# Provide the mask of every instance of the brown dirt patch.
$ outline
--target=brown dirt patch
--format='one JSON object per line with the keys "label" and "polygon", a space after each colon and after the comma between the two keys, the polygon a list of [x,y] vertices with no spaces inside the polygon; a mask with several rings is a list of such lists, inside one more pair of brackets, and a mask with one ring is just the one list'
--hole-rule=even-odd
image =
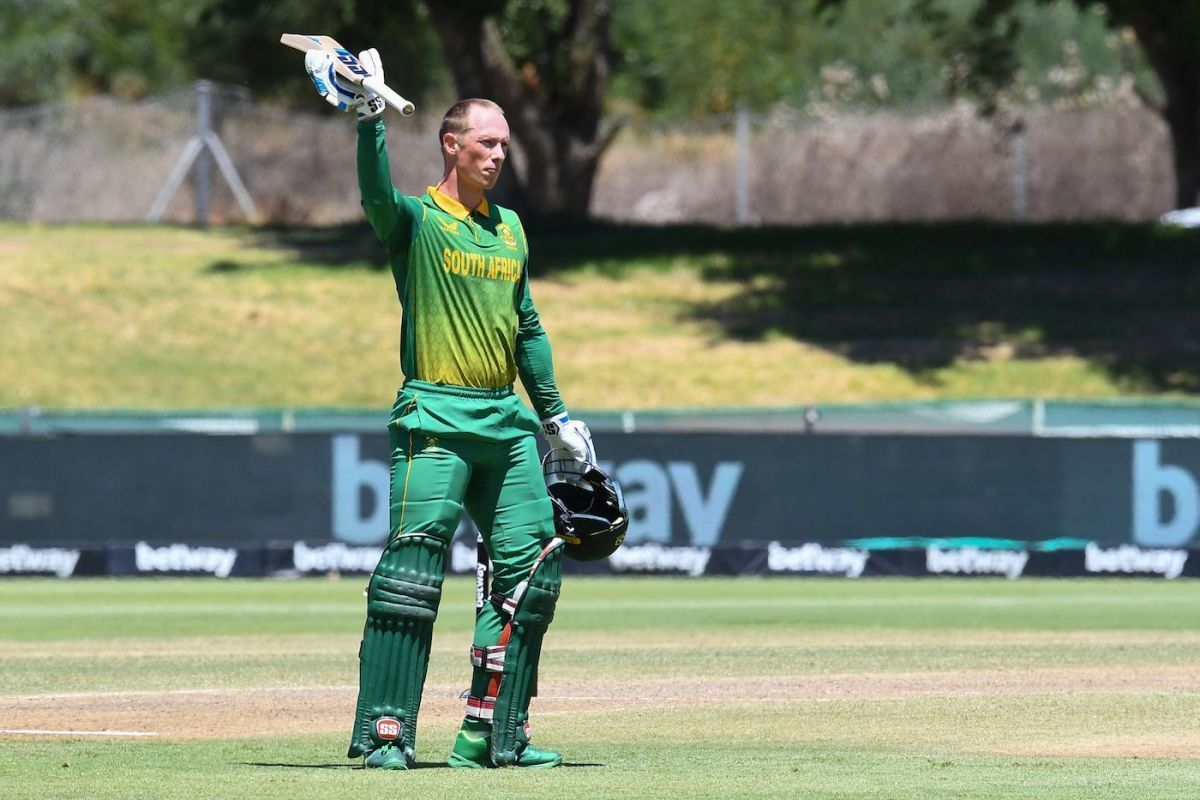
{"label": "brown dirt patch", "polygon": [[[964,630],[912,631],[873,631],[868,640],[858,631],[809,631],[801,635],[751,628],[739,631],[689,632],[686,643],[689,648],[719,647],[723,650],[769,646],[815,647],[845,646],[854,648],[945,646],[948,640],[958,647],[1002,645],[1015,648],[1024,645],[1091,645],[1200,644],[1200,633],[1152,631],[1116,631],[1020,632]],[[245,656],[248,641],[242,636],[205,636],[168,639],[127,638],[89,642],[82,649],[78,641],[46,642],[5,642],[0,662],[18,659],[71,658],[202,656]],[[680,639],[664,639],[659,631],[626,630],[618,641],[602,639],[592,632],[553,631],[553,651],[635,651],[679,649]],[[290,635],[270,638],[269,649],[272,654],[288,655],[353,654],[359,643],[359,635]],[[461,654],[465,648],[463,635],[434,634],[432,652]]]}
{"label": "brown dirt patch", "polygon": [[[1153,667],[995,670],[718,678],[684,683],[674,678],[576,683],[545,681],[535,707],[538,714],[613,713],[626,710],[694,708],[698,701],[717,704],[806,703],[939,697],[956,698],[1022,695],[1108,693],[1127,695],[1200,691],[1200,674],[1190,666],[1157,666]],[[0,697],[0,729],[144,731],[168,738],[217,738],[329,732],[346,729],[355,700],[355,686],[250,688],[45,694]],[[1200,734],[1187,737],[1138,737],[1090,741],[1084,740],[1004,751],[1014,755],[1074,755],[1162,757],[1194,757],[1200,750]],[[422,720],[452,722],[464,712],[458,686],[429,684],[423,701]]]}
{"label": "brown dirt patch", "polygon": [[1102,739],[1085,738],[1069,743],[1058,743],[1044,744],[1036,747],[1010,748],[994,751],[1002,755],[1048,757],[1144,758],[1166,758],[1195,759],[1200,757],[1200,733],[1190,732],[1177,732],[1170,735],[1136,736]]}

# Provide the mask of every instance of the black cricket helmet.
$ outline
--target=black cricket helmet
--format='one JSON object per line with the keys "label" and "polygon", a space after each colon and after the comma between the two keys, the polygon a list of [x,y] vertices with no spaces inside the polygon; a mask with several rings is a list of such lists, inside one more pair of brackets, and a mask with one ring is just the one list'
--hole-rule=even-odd
{"label": "black cricket helmet", "polygon": [[624,540],[629,522],[629,516],[620,487],[610,476],[596,466],[578,461],[563,451],[552,450],[543,458],[542,465],[548,492],[554,508],[554,522],[557,536],[565,541],[564,554],[576,560],[591,561],[605,558],[617,550]]}

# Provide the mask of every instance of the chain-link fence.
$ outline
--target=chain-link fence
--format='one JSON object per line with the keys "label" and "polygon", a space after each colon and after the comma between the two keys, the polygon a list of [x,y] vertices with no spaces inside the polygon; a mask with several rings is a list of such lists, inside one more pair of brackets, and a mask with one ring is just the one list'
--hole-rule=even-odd
{"label": "chain-link fence", "polygon": [[[746,115],[670,127],[628,126],[607,153],[598,172],[592,207],[597,216],[624,221],[773,224],[792,224],[979,219],[1045,221],[1094,219],[1149,220],[1172,208],[1173,186],[1169,136],[1160,118],[1148,109],[1116,107],[1083,111],[1031,111],[1020,134],[1006,133],[964,108],[917,115],[878,114],[818,120]],[[216,162],[201,147],[197,167],[186,159],[201,128],[211,128],[253,201],[256,221],[295,224],[333,224],[361,219],[354,169],[355,137],[353,121],[314,102],[313,114],[264,107],[235,87],[213,86],[210,127],[197,122],[197,92],[188,90],[131,104],[97,96],[71,105],[0,111],[0,219],[35,221],[136,221],[148,218],[159,204],[167,221],[193,222],[198,206],[209,208],[212,222],[241,221],[246,215]],[[419,194],[441,174],[435,134],[439,115],[425,113],[388,127],[394,184],[403,192]],[[170,178],[186,167],[188,176],[173,194]]]}
{"label": "chain-link fence", "polygon": [[879,114],[812,121],[752,116],[740,126],[733,118],[684,128],[629,130],[614,144],[601,166],[592,208],[596,215],[629,221],[776,224],[795,224],[982,219],[1044,222],[1094,219],[1136,221],[1153,219],[1173,207],[1174,187],[1168,132],[1162,120],[1150,110],[1113,108],[1082,111],[1030,111],[1020,132],[1006,132],[965,107],[914,116]]}
{"label": "chain-link fence", "polygon": [[[139,221],[147,219],[198,132],[196,90],[187,90],[131,104],[97,96],[72,104],[0,112],[0,218],[27,221]],[[297,113],[258,105],[239,88],[211,84],[211,132],[217,137],[254,203],[257,221],[299,224],[334,224],[362,219],[355,173],[355,134],[353,117],[340,113]],[[391,126],[389,133],[392,168],[398,189],[419,194],[440,172],[435,129],[440,120]],[[216,163],[201,157],[197,163],[209,173],[211,222],[243,221],[246,216]],[[178,222],[193,222],[197,208],[195,163],[188,177],[166,204],[163,219]],[[329,108],[313,98],[320,111]]]}

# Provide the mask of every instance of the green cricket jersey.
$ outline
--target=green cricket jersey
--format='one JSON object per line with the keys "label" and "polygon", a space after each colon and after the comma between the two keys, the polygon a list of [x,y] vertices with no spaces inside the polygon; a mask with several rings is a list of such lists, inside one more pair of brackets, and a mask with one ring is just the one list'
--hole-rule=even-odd
{"label": "green cricket jersey", "polygon": [[392,187],[383,121],[377,119],[358,124],[358,176],[364,212],[386,249],[403,312],[401,339],[401,366],[406,379],[459,387],[494,389],[510,386],[519,375],[538,415],[544,419],[565,409],[554,379],[550,345],[529,293],[528,246],[522,225],[515,212],[484,201],[472,211],[432,187],[421,197],[404,196]]}

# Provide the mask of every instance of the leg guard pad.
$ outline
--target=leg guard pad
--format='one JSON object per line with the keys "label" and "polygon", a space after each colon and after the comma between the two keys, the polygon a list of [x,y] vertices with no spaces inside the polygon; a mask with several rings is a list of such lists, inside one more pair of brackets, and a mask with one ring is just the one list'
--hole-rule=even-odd
{"label": "leg guard pad", "polygon": [[561,568],[562,540],[554,539],[542,552],[532,569],[528,578],[520,584],[505,604],[505,611],[512,610],[499,685],[494,704],[490,753],[495,766],[515,766],[526,743],[524,728],[530,699],[536,692],[537,670],[544,633],[552,620],[561,585]]}
{"label": "leg guard pad", "polygon": [[414,759],[416,723],[428,662],[433,626],[437,614],[445,571],[446,544],[439,538],[422,534],[409,534],[396,537],[388,544],[370,581],[367,594],[367,617],[359,655],[360,667],[358,703],[348,756],[355,757],[388,743],[401,747],[410,764]]}

